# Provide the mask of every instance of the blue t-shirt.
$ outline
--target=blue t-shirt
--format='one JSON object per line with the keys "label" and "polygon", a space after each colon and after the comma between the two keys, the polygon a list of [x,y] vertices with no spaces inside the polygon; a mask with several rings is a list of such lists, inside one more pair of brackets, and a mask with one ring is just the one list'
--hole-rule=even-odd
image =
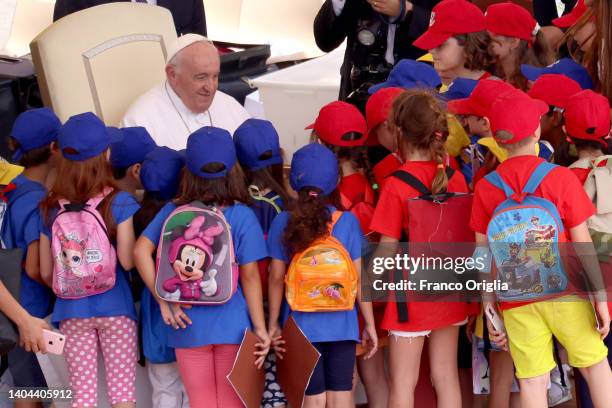
{"label": "blue t-shirt", "polygon": [[[257,199],[252,197],[249,207],[253,211],[259,222],[264,235],[267,235],[273,220],[284,208],[284,204],[281,197],[272,190],[263,196],[266,199]],[[280,210],[279,212],[270,202],[273,202]]]}
{"label": "blue t-shirt", "polygon": [[[115,287],[103,293],[78,299],[67,299],[57,298],[53,312],[52,322],[58,325],[61,321],[73,318],[81,318],[123,316],[136,320],[136,315],[134,303],[130,288],[126,277],[126,273],[117,258],[116,276]],[[135,214],[140,208],[138,203],[132,195],[126,192],[118,192],[114,198],[110,209],[116,225],[123,223]],[[45,226],[44,234],[50,236],[49,226]]]}
{"label": "blue t-shirt", "polygon": [[[296,322],[310,342],[322,342],[351,340],[359,341],[359,332],[356,306],[351,311],[327,312],[305,312],[293,311],[284,303],[281,312],[281,319],[282,325],[291,314]],[[331,233],[344,246],[353,260],[360,259],[363,240],[363,234],[357,219],[351,212],[344,212],[335,225]],[[283,234],[288,222],[290,213],[285,210],[275,218],[269,231],[267,243],[270,257],[290,264],[291,257],[283,243]],[[329,205],[329,210],[333,213],[336,209]]]}
{"label": "blue t-shirt", "polygon": [[[251,323],[246,301],[239,282],[237,291],[229,301],[224,304],[216,306],[204,305],[185,310],[192,322],[186,329],[169,330],[168,337],[168,346],[176,348],[191,348],[214,344],[241,344],[245,329],[251,329]],[[241,203],[221,209],[230,226],[237,264],[242,265],[258,261],[266,257],[267,253],[263,234],[257,218],[249,208]],[[144,236],[157,246],[164,223],[170,214],[177,206],[172,203],[168,203],[159,212],[143,232]]]}
{"label": "blue t-shirt", "polygon": [[[40,239],[41,225],[41,215],[39,205],[46,195],[46,188],[41,184],[31,180],[22,175],[18,175],[12,182],[17,187],[13,190],[6,193],[8,200],[8,223],[10,227],[15,247],[21,249],[23,254],[22,260],[25,261],[28,247],[31,243]],[[31,279],[23,268],[20,292],[20,304],[31,314],[40,318],[47,316],[51,311],[53,294],[49,288]]]}

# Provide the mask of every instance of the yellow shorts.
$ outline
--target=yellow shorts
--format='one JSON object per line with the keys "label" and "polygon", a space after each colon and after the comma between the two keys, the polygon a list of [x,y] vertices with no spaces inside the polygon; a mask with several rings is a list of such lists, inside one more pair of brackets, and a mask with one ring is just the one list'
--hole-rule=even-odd
{"label": "yellow shorts", "polygon": [[509,348],[515,365],[517,378],[530,378],[546,374],[556,366],[553,356],[553,336],[561,343],[568,353],[570,366],[579,368],[591,366],[606,358],[608,351],[596,329],[596,323],[593,309],[590,302],[576,297],[567,297],[553,301],[539,302],[503,311],[503,317],[509,341]]}

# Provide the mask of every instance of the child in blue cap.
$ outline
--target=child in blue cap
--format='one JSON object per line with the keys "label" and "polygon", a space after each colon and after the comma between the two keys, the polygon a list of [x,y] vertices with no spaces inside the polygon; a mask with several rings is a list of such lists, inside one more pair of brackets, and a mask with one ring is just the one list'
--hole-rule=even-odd
{"label": "child in blue cap", "polygon": [[570,58],[563,58],[545,67],[539,67],[523,64],[520,68],[523,75],[530,81],[536,81],[541,76],[545,74],[559,74],[564,75],[578,83],[583,90],[589,89],[593,89],[593,82],[586,68]]}
{"label": "child in blue cap", "polygon": [[[298,193],[298,200],[292,208],[279,214],[272,223],[268,238],[268,249],[272,259],[269,281],[269,332],[272,339],[278,339],[281,326],[291,315],[307,338],[321,354],[307,387],[304,406],[325,406],[327,398],[333,399],[335,406],[349,406],[352,398],[353,378],[357,344],[360,338],[356,307],[346,311],[310,312],[294,311],[282,306],[285,274],[293,256],[310,247],[314,241],[327,235],[331,227],[331,233],[347,251],[353,261],[358,277],[361,269],[361,246],[364,239],[357,218],[351,212],[339,212],[330,202],[330,198],[335,191],[339,179],[338,162],[333,152],[321,144],[312,143],[301,148],[293,155],[290,178],[291,185]],[[366,324],[363,334],[364,346],[368,350],[367,359],[376,353],[378,343],[371,302],[363,302],[358,290],[357,299]]]}
{"label": "child in blue cap", "polygon": [[216,306],[200,305],[185,309],[175,303],[168,309],[160,305],[164,322],[175,327],[168,334],[168,345],[175,348],[178,366],[192,408],[218,407],[240,407],[244,405],[227,379],[246,329],[252,329],[260,341],[254,353],[258,356],[257,364],[261,366],[269,349],[270,342],[265,325],[261,287],[257,262],[267,256],[264,238],[257,218],[245,204],[249,199],[242,172],[237,162],[235,147],[231,135],[225,130],[213,127],[203,127],[189,136],[186,152],[186,167],[182,174],[178,197],[164,206],[146,228],[136,244],[136,261],[137,267],[149,289],[154,291],[155,265],[152,257],[157,247],[165,220],[176,207],[196,201],[220,207],[230,227],[236,259],[240,269],[238,289],[226,303]]}
{"label": "child in blue cap", "polygon": [[[160,303],[166,308],[170,307],[165,301],[153,295],[145,285],[141,295],[140,319],[143,353],[147,360],[147,370],[152,386],[153,407],[163,408],[168,407],[189,407],[188,400],[177,366],[174,349],[168,346],[167,328],[163,321],[160,309]],[[178,152],[167,147],[157,147],[145,156],[139,172],[141,182],[144,189],[144,196],[141,202],[141,209],[134,215],[134,225],[136,236],[140,236],[142,232],[164,205],[177,196],[181,172],[184,166],[184,157]]]}
{"label": "child in blue cap", "polygon": [[122,135],[119,140],[111,145],[111,156],[110,160],[113,171],[113,176],[117,184],[121,190],[135,194],[137,190],[141,190],[142,186],[139,174],[143,160],[148,153],[155,149],[156,144],[148,132],[144,127],[127,127],[119,129],[113,128],[111,131],[118,132]]}
{"label": "child in blue cap", "polygon": [[[12,129],[9,143],[14,152],[13,160],[25,168],[22,174],[16,176],[5,188],[3,194],[7,210],[3,217],[2,240],[6,248],[18,248],[22,250],[23,262],[19,302],[32,316],[43,318],[50,314],[53,296],[41,277],[39,262],[40,215],[39,204],[46,194],[45,182],[49,173],[55,164],[53,149],[61,124],[54,112],[46,107],[23,112],[16,120]],[[26,352],[22,347],[16,347],[8,356],[9,367],[16,387],[46,387],[46,383],[35,354]]]}
{"label": "child in blue cap", "polygon": [[[136,313],[125,271],[133,268],[134,231],[132,217],[140,207],[132,195],[118,190],[113,180],[109,157],[111,144],[116,135],[108,130],[102,121],[90,111],[71,117],[58,132],[58,144],[61,154],[58,166],[58,178],[41,205],[44,219],[43,230],[40,236],[41,273],[49,282],[53,276],[54,292],[58,295],[51,319],[67,337],[64,352],[70,377],[70,386],[73,391],[73,406],[97,406],[97,344],[100,343],[106,370],[106,381],[110,404],[125,407],[135,407],[136,343]],[[104,285],[105,290],[95,291],[102,284],[97,277],[111,269],[114,273],[114,284]],[[69,225],[70,229],[59,234],[60,227],[68,227],[62,222],[76,212],[83,220]],[[101,243],[103,233],[110,247],[106,253],[103,247],[93,247],[92,242]],[[94,222],[84,216],[87,211],[95,218],[101,228]],[[96,273],[85,275],[91,268]],[[97,234],[83,234],[85,230]],[[60,281],[64,290],[58,290]],[[91,267],[95,262],[99,267]]]}
{"label": "child in blue cap", "polygon": [[[247,119],[234,133],[234,141],[238,159],[244,171],[251,200],[249,206],[253,211],[258,219],[263,232],[266,237],[273,220],[285,207],[288,202],[288,197],[284,189],[283,159],[278,134],[270,121],[257,119]],[[276,378],[276,361],[274,353],[269,353],[263,366],[267,373],[266,378],[264,396],[261,404],[265,407],[275,407],[288,404]],[[269,265],[269,257],[259,263],[259,267],[265,303],[267,300],[267,293]]]}

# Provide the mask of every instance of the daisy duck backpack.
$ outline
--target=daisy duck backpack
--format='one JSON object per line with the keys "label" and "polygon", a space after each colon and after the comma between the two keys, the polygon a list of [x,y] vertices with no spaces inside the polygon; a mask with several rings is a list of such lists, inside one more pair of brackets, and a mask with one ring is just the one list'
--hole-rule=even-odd
{"label": "daisy duck backpack", "polygon": [[71,203],[65,200],[58,200],[60,208],[52,224],[51,231],[52,235],[51,244],[53,260],[53,290],[59,298],[70,299],[76,299],[103,293],[115,286],[117,257],[115,249],[110,240],[108,234],[107,227],[98,208],[101,202],[111,193],[113,189],[106,189],[103,193],[83,203]]}
{"label": "daisy duck backpack", "polygon": [[559,244],[560,238],[564,232],[564,227],[557,209],[553,203],[533,194],[544,179],[556,166],[547,162],[542,162],[532,173],[522,192],[515,192],[501,177],[497,172],[492,172],[485,177],[489,182],[505,193],[506,199],[495,210],[487,228],[488,242],[497,268],[500,281],[507,284],[507,289],[503,289],[496,294],[501,301],[529,301],[563,292],[568,287],[568,278],[561,255]]}
{"label": "daisy duck backpack", "polygon": [[315,241],[303,251],[294,255],[285,278],[285,295],[291,309],[295,311],[308,312],[325,312],[353,310],[357,291],[358,277],[351,258],[348,252],[336,238],[332,236],[333,227],[342,214],[339,210],[332,214],[328,235]]}
{"label": "daisy duck backpack", "polygon": [[170,302],[200,305],[218,305],[228,302],[237,289],[239,270],[236,262],[230,228],[221,210],[215,207],[206,206],[198,201],[175,209],[166,220],[163,226],[157,253],[156,293],[163,299]]}

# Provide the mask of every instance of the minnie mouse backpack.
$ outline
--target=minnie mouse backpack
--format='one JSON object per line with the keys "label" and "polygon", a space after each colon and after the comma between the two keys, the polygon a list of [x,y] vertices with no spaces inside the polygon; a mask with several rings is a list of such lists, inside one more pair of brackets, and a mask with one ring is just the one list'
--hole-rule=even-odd
{"label": "minnie mouse backpack", "polygon": [[198,201],[176,208],[166,220],[163,226],[158,248],[156,261],[157,271],[155,284],[157,295],[163,299],[170,302],[200,305],[218,305],[228,302],[237,289],[239,270],[236,262],[230,228],[221,210],[215,207],[206,206]]}
{"label": "minnie mouse backpack", "polygon": [[107,188],[103,193],[83,203],[71,203],[65,200],[59,200],[60,208],[53,222],[51,229],[52,237],[51,246],[54,265],[53,270],[53,290],[58,297],[68,299],[76,299],[103,293],[114,287],[116,276],[116,252],[109,238],[106,224],[98,209],[99,205],[113,191]]}

